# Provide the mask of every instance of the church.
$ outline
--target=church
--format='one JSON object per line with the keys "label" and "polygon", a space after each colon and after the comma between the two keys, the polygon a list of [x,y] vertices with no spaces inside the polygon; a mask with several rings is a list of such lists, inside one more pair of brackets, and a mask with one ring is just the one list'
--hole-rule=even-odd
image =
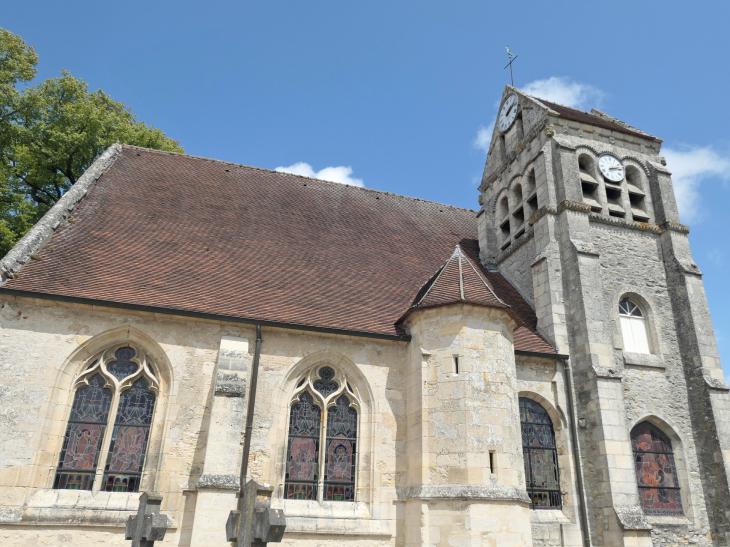
{"label": "church", "polygon": [[441,547],[730,545],[730,404],[699,269],[690,252],[687,227],[680,223],[670,172],[661,153],[662,140],[599,111],[583,112],[505,87],[474,210],[205,158],[113,144],[2,261],[0,296],[0,545],[129,545],[123,530],[143,491],[160,494],[168,525],[162,546],[227,546],[225,521],[237,502],[242,462],[249,477],[272,486],[272,505],[287,516],[282,546]]}

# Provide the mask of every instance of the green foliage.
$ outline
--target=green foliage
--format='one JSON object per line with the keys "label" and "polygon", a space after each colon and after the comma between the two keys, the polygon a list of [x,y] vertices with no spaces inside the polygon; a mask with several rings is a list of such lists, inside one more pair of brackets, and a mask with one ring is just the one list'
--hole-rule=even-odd
{"label": "green foliage", "polygon": [[115,141],[145,147],[183,153],[178,141],[167,138],[161,130],[138,121],[128,106],[114,100],[100,90],[89,92],[88,84],[63,70],[60,78],[50,78],[34,86],[19,90],[17,85],[27,83],[34,77],[37,57],[32,47],[26,46],[22,39],[0,28],[0,146],[0,256],[5,254],[14,244],[78,179],[89,166]]}

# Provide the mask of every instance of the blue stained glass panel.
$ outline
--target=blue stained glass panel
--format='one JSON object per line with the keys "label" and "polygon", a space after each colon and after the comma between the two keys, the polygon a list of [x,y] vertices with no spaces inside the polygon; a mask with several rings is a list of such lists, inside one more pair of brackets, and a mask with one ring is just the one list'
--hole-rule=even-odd
{"label": "blue stained glass panel", "polygon": [[314,389],[323,395],[325,398],[336,391],[339,387],[338,383],[334,380],[335,372],[331,367],[322,367],[318,373],[321,378],[313,382]]}
{"label": "blue stained glass panel", "polygon": [[136,353],[134,349],[130,347],[124,347],[119,349],[115,353],[116,360],[107,364],[107,370],[120,381],[138,371],[139,367],[137,363],[130,361],[134,357]]}

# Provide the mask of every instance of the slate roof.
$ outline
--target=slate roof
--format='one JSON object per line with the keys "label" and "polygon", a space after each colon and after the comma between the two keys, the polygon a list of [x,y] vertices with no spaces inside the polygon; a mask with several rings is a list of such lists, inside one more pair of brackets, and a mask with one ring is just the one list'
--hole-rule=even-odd
{"label": "slate roof", "polygon": [[615,123],[603,118],[584,111],[547,101],[536,97],[536,99],[546,106],[555,111],[562,118],[619,132],[639,137],[650,140],[658,140],[657,138],[641,131]]}
{"label": "slate roof", "polygon": [[476,211],[387,193],[196,157],[125,146],[116,160],[75,210],[71,221],[62,223],[42,250],[3,289],[115,304],[212,315],[216,317],[270,322],[389,336],[405,334],[397,320],[409,309],[415,296],[457,243],[491,288],[478,294],[505,303],[524,325],[515,332],[516,349],[553,353],[552,347],[534,332],[536,324],[535,313],[500,273],[488,272],[478,264]]}

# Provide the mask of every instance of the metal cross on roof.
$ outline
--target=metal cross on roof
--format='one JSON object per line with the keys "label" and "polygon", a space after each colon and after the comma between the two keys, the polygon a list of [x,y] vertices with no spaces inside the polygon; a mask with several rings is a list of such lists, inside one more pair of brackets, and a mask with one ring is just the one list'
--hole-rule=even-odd
{"label": "metal cross on roof", "polygon": [[512,64],[515,59],[516,61],[517,55],[512,53],[509,48],[509,46],[505,46],[510,60],[509,61],[508,65],[504,67],[505,69],[508,67],[510,68],[511,84],[514,87],[513,73],[512,68]]}
{"label": "metal cross on roof", "polygon": [[154,547],[154,542],[163,540],[165,536],[168,523],[168,518],[164,513],[160,513],[160,508],[163,498],[161,494],[144,492],[140,495],[138,512],[136,516],[130,516],[126,524],[125,539],[132,540],[132,547]]}

